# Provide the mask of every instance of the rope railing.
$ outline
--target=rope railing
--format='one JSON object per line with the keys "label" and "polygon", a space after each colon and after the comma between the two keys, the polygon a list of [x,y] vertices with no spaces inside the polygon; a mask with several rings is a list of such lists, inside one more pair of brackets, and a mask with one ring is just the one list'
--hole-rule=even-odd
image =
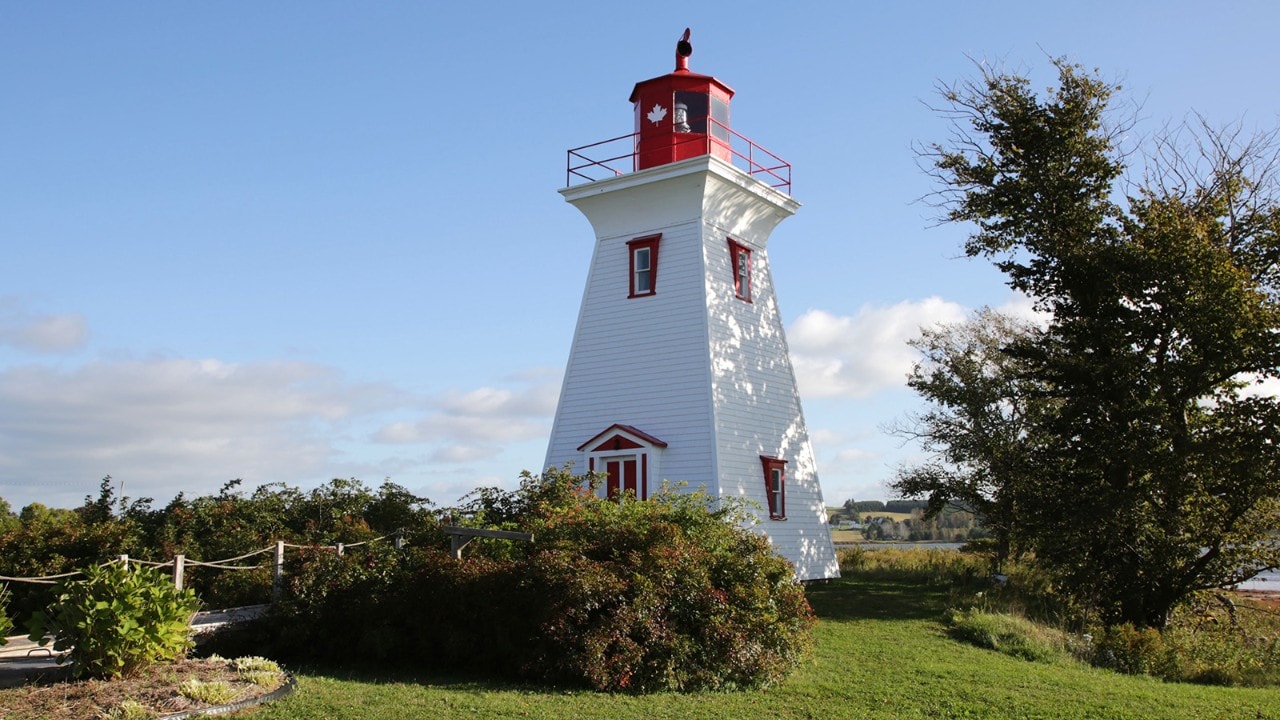
{"label": "rope railing", "polygon": [[175,563],[172,560],[165,562],[148,561],[135,559],[131,559],[128,561],[134,564],[158,568],[171,566]]}
{"label": "rope railing", "polygon": [[[271,545],[238,556],[212,561],[199,561],[178,553],[173,559],[164,562],[136,559],[124,554],[103,563],[99,567],[120,563],[159,568],[173,567],[173,583],[178,590],[183,588],[185,567],[205,567],[218,570],[247,571],[258,570],[264,567],[271,567],[273,572],[272,591],[273,601],[280,598],[283,588],[285,548],[308,550],[334,550],[341,556],[346,549],[392,539],[397,550],[403,547],[403,533],[395,533],[351,544],[337,543],[329,545],[305,545],[276,541]],[[83,571],[77,570],[59,574],[28,577],[0,576],[0,582],[11,582],[52,585],[61,580],[83,575]],[[230,564],[275,551],[271,564],[247,565],[236,565]]]}
{"label": "rope railing", "polygon": [[[269,546],[241,555],[235,557],[212,561],[206,561],[210,564],[229,563],[242,560],[269,552],[273,549],[273,546]],[[194,560],[188,560],[187,563],[194,563]]]}
{"label": "rope railing", "polygon": [[218,569],[233,570],[255,570],[261,568],[261,565],[249,566],[240,566],[226,565],[219,562],[204,562],[192,560],[185,560],[184,564],[189,567],[206,567]]}
{"label": "rope railing", "polygon": [[79,570],[55,575],[40,576],[23,578],[19,577],[0,576],[0,581],[24,582],[38,584],[55,584],[57,580],[82,574]]}
{"label": "rope railing", "polygon": [[[216,570],[249,571],[270,567],[272,571],[272,601],[278,600],[283,595],[285,555],[286,547],[301,550],[333,550],[340,556],[344,554],[345,550],[391,539],[397,551],[404,547],[403,531],[350,544],[314,545],[288,543],[279,539],[271,545],[237,556],[213,561],[201,561],[178,554],[171,560],[163,562],[130,558],[126,553],[104,563],[98,567],[119,563],[160,568],[171,567],[174,586],[181,590],[184,586],[185,569],[189,566],[210,568]],[[534,536],[525,533],[458,527],[452,526],[443,528],[451,537],[451,551],[456,558],[461,559],[462,548],[474,538],[481,537],[528,541],[532,541]],[[0,582],[13,582],[52,585],[61,580],[85,574],[79,570],[59,574],[29,577],[0,576]],[[270,552],[274,554],[270,564],[248,565],[235,565],[231,564]]]}

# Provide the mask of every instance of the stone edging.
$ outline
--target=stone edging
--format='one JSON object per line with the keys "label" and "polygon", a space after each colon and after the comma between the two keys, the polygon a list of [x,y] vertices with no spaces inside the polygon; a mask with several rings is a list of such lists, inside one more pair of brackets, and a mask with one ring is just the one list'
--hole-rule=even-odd
{"label": "stone edging", "polygon": [[292,674],[286,673],[286,681],[278,688],[268,693],[241,701],[223,705],[196,709],[159,716],[158,720],[183,720],[203,716],[221,715],[276,701],[292,694],[296,689],[297,684],[296,679]]}

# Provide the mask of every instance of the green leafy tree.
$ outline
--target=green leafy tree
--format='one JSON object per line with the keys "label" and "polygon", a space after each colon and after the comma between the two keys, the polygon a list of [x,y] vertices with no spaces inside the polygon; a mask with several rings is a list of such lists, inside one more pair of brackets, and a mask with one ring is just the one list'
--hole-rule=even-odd
{"label": "green leafy tree", "polygon": [[1029,479],[1029,436],[1034,430],[1034,415],[1044,404],[1034,380],[1026,376],[1026,363],[1005,351],[1014,341],[1034,336],[1037,327],[984,307],[964,322],[924,331],[911,345],[923,355],[908,378],[908,385],[929,402],[927,408],[890,428],[895,434],[919,443],[930,456],[924,463],[901,469],[892,487],[903,496],[928,498],[924,519],[933,520],[949,508],[965,508],[975,513],[996,541],[996,567],[1017,549],[1020,510],[1016,501],[1019,482]]}
{"label": "green leafy tree", "polygon": [[0,497],[0,535],[19,528],[20,526],[20,521],[16,514],[13,513],[10,503],[4,499]]}
{"label": "green leafy tree", "polygon": [[[924,153],[939,180],[946,220],[977,225],[965,246],[968,255],[987,257],[1050,318],[1044,331],[1013,339],[1002,349],[1030,384],[1014,383],[1003,401],[1037,409],[1012,456],[1024,464],[1016,475],[993,476],[1000,493],[1008,491],[1017,525],[1011,531],[1058,579],[1065,591],[1095,603],[1105,622],[1162,627],[1174,607],[1194,591],[1231,585],[1280,563],[1280,546],[1266,540],[1280,521],[1280,401],[1248,390],[1250,384],[1280,375],[1280,211],[1276,199],[1274,134],[1247,137],[1236,128],[1215,130],[1204,123],[1154,139],[1143,154],[1120,147],[1116,139],[1130,128],[1114,123],[1113,86],[1078,66],[1058,60],[1058,86],[1037,97],[1026,78],[985,69],[980,80],[942,88],[955,133],[948,145],[934,145]],[[1137,156],[1146,160],[1136,171],[1126,163]],[[983,462],[994,467],[994,450]]]}

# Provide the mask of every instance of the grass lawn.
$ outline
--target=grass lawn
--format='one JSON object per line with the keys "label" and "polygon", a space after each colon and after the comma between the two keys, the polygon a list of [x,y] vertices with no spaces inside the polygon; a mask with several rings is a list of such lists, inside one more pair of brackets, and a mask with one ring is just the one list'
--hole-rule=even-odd
{"label": "grass lawn", "polygon": [[762,691],[677,695],[623,696],[536,686],[503,685],[489,681],[382,670],[318,669],[300,671],[298,692],[290,698],[246,715],[257,720],[412,718],[571,718],[575,720],[629,718],[657,719],[752,718],[1280,718],[1280,689],[1238,689],[1167,683],[1143,677],[1123,676],[1077,664],[1037,664],[966,645],[946,637],[939,617],[945,608],[946,591],[911,580],[849,579],[810,589],[810,600],[821,619],[811,657],[781,686]]}

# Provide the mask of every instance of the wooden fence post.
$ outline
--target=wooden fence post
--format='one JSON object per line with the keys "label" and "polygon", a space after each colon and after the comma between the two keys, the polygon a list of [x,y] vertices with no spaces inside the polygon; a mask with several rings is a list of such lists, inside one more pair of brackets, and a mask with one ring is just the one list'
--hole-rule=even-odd
{"label": "wooden fence post", "polygon": [[120,554],[118,557],[118,561],[128,569],[129,563],[129,556],[126,554]]}
{"label": "wooden fence post", "polygon": [[338,556],[344,556],[344,544],[340,542],[335,544],[336,551]]}
{"label": "wooden fence post", "polygon": [[175,588],[179,591],[183,589],[185,564],[185,554],[176,554],[173,563],[173,580]]}
{"label": "wooden fence post", "polygon": [[282,597],[283,589],[284,541],[280,540],[276,541],[273,571],[272,598],[273,602],[278,601]]}

